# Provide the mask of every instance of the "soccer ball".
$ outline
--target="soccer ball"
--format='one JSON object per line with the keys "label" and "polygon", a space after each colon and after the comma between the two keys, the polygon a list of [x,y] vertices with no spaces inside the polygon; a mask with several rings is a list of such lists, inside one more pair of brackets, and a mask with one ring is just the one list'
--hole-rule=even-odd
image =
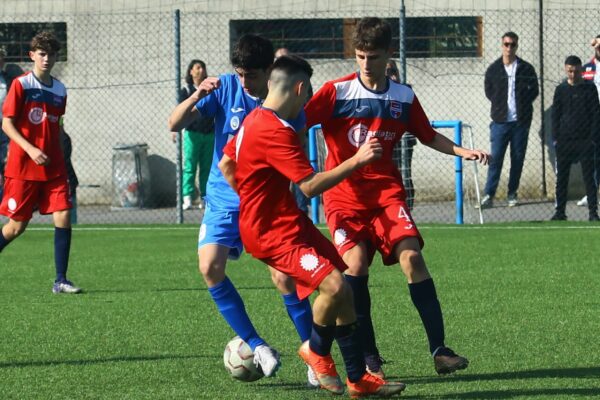
{"label": "soccer ball", "polygon": [[237,336],[228,342],[225,348],[223,357],[224,365],[226,369],[232,377],[240,381],[249,382],[255,381],[263,377],[264,375],[254,364],[254,355],[249,345],[238,336]]}

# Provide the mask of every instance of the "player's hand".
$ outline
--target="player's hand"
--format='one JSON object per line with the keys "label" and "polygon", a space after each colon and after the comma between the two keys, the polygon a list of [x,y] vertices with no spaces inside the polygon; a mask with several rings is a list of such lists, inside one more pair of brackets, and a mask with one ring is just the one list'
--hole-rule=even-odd
{"label": "player's hand", "polygon": [[201,99],[209,94],[213,91],[220,87],[221,83],[219,77],[206,77],[201,83],[198,87],[196,91],[192,96],[194,96],[196,101]]}
{"label": "player's hand", "polygon": [[42,165],[44,166],[49,164],[50,163],[50,159],[49,158],[43,151],[38,148],[34,147],[33,149],[28,152],[28,154],[33,161],[38,165]]}
{"label": "player's hand", "polygon": [[382,157],[383,149],[381,143],[375,138],[371,138],[362,145],[354,156],[354,157],[357,162],[359,168],[381,158]]}
{"label": "player's hand", "polygon": [[478,160],[481,164],[486,165],[488,164],[491,158],[490,154],[486,152],[479,150],[467,150],[463,156],[463,159],[468,160]]}

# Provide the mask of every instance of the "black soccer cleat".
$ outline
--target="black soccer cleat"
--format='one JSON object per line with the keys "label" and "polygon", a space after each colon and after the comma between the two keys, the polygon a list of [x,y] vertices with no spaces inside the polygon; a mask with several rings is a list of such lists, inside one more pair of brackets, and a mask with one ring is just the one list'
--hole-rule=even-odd
{"label": "black soccer cleat", "polygon": [[466,358],[456,354],[453,350],[447,347],[441,347],[436,350],[433,357],[435,369],[438,374],[449,374],[454,372],[458,370],[466,369],[470,362]]}

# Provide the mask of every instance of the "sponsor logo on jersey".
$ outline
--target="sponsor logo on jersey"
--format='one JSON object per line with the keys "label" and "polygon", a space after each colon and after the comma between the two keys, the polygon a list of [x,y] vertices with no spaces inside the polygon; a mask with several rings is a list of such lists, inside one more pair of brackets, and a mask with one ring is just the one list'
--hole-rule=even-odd
{"label": "sponsor logo on jersey", "polygon": [[360,113],[370,108],[368,107],[370,106],[363,105],[358,107],[355,110],[356,113]]}
{"label": "sponsor logo on jersey", "polygon": [[31,95],[31,97],[33,100],[37,100],[39,97],[40,99],[41,93],[37,92],[39,93],[35,93]]}
{"label": "sponsor logo on jersey", "polygon": [[315,255],[311,254],[303,254],[305,255],[301,256],[300,263],[301,267],[305,270],[309,272],[310,272],[314,271],[318,266],[318,262],[319,263],[318,259]]}
{"label": "sponsor logo on jersey", "polygon": [[347,234],[346,230],[342,228],[339,228],[335,230],[334,235],[334,243],[338,246],[340,246],[345,243],[347,238]]}
{"label": "sponsor logo on jersey", "polygon": [[53,104],[56,106],[60,106],[63,102],[63,97],[54,95],[56,96],[53,97]]}
{"label": "sponsor logo on jersey", "polygon": [[392,100],[390,103],[390,113],[393,118],[398,119],[401,117],[402,113],[402,103],[395,101]]}
{"label": "sponsor logo on jersey", "polygon": [[232,107],[231,110],[232,113],[238,113],[244,111],[244,108],[240,107],[234,108],[236,107]]}
{"label": "sponsor logo on jersey", "polygon": [[230,121],[230,125],[231,129],[236,130],[238,129],[240,124],[240,120],[238,116],[233,116]]}
{"label": "sponsor logo on jersey", "polygon": [[387,131],[370,131],[366,125],[362,124],[356,124],[349,128],[347,135],[349,142],[355,147],[359,147],[366,142],[369,138],[373,137],[382,139],[388,141],[394,140],[396,134],[395,132]]}
{"label": "sponsor logo on jersey", "polygon": [[44,118],[46,117],[46,113],[44,112],[42,108],[36,107],[35,107],[30,110],[28,115],[29,121],[33,124],[37,125],[43,122]]}

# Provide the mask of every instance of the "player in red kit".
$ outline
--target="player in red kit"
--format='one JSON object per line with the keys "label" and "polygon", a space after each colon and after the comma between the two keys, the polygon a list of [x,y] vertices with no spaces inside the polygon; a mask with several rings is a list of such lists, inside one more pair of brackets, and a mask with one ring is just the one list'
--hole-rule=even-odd
{"label": "player in red kit", "polygon": [[376,138],[383,148],[382,158],[356,172],[324,194],[326,219],[335,245],[348,267],[344,275],[353,290],[354,300],[367,367],[371,373],[383,378],[382,359],[377,348],[371,316],[371,300],[368,287],[368,274],[375,252],[379,250],[386,265],[399,263],[408,280],[411,297],[420,315],[426,331],[437,373],[448,373],[468,367],[468,360],[456,354],[445,345],[442,313],[433,282],[421,253],[424,242],[410,213],[401,176],[392,158],[393,148],[405,132],[411,132],[424,144],[440,152],[487,164],[489,156],[486,152],[459,147],[433,130],[414,92],[410,87],[393,81],[386,77],[386,66],[391,54],[391,29],[388,23],[378,18],[364,18],[358,22],[353,39],[356,58],[360,71],[334,81],[327,82],[313,97],[305,108],[308,126],[321,124],[328,151],[325,168],[330,170],[351,157],[369,140]]}
{"label": "player in red kit", "polygon": [[302,148],[299,136],[288,122],[298,115],[306,101],[312,68],[304,59],[292,56],[284,56],[277,59],[271,68],[269,80],[269,92],[263,105],[252,112],[245,120],[237,136],[224,149],[225,154],[219,164],[222,174],[240,195],[240,231],[245,248],[248,252],[268,265],[295,279],[298,297],[303,300],[315,290],[320,291],[313,304],[313,325],[310,339],[300,347],[299,355],[315,372],[321,387],[337,394],[343,393],[344,389],[331,356],[331,348],[334,340],[338,342],[346,368],[348,391],[351,396],[388,396],[402,391],[406,385],[399,382],[388,382],[367,373],[360,341],[358,339],[351,290],[340,272],[347,268],[330,241],[326,239],[299,208],[290,189],[290,181],[295,182],[308,198],[321,193],[381,156],[381,145],[375,140],[367,142],[350,158],[331,170],[315,174]]}
{"label": "player in red kit", "polygon": [[82,291],[68,280],[66,276],[71,243],[71,232],[70,215],[71,203],[65,162],[61,145],[59,122],[65,112],[67,97],[65,86],[50,74],[57,58],[60,44],[53,34],[46,32],[41,32],[32,39],[29,55],[34,63],[33,71],[16,78],[11,86],[3,106],[3,117],[2,128],[10,139],[9,152],[5,172],[6,178],[4,196],[0,205],[0,213],[8,217],[10,221],[2,227],[0,234],[0,252],[14,239],[24,232],[32,216],[33,211],[37,208],[41,214],[52,214],[55,227],[54,245],[55,249],[56,278],[52,289],[53,293],[78,293]]}

